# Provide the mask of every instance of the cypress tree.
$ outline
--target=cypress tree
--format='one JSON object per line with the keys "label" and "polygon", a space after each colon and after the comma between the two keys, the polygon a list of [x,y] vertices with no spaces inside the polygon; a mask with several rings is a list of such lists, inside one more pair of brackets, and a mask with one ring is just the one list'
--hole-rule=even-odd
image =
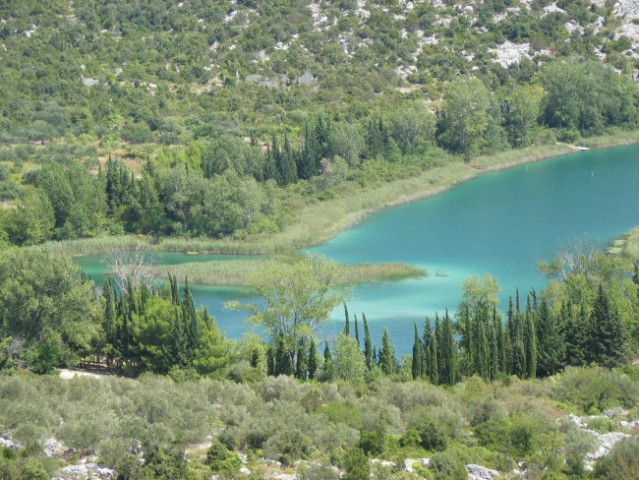
{"label": "cypress tree", "polygon": [[199,342],[199,333],[196,309],[195,310],[194,300],[189,288],[188,277],[185,280],[184,294],[182,300],[182,313],[189,350],[189,355],[193,358],[195,354],[195,350],[198,348]]}
{"label": "cypress tree", "polygon": [[259,357],[260,357],[258,349],[254,349],[251,355],[250,364],[252,368],[257,368],[259,364]]}
{"label": "cypress tree", "polygon": [[304,125],[303,142],[302,151],[298,157],[297,168],[298,177],[304,179],[308,179],[318,174],[318,170],[319,160],[321,160],[321,154],[315,133],[308,123],[307,121]]}
{"label": "cypress tree", "polygon": [[626,341],[624,333],[624,326],[620,316],[616,310],[611,307],[609,299],[602,285],[599,285],[596,298],[593,304],[591,326],[592,326],[591,335],[589,342],[591,346],[590,354],[593,361],[608,368],[616,367],[623,363],[626,346]]}
{"label": "cypress tree", "polygon": [[308,379],[314,379],[315,377],[318,366],[317,359],[317,352],[315,343],[313,338],[311,338],[309,349],[308,358]]}
{"label": "cypress tree", "polygon": [[422,368],[423,374],[428,376],[432,384],[438,384],[437,342],[432,330],[430,319],[426,316],[424,327],[422,352],[423,356]]}
{"label": "cypress tree", "polygon": [[375,354],[369,329],[366,317],[364,313],[362,313],[365,339],[364,340],[364,353],[366,365],[370,371],[375,363]]}
{"label": "cypress tree", "polygon": [[267,375],[271,376],[276,375],[276,356],[275,349],[272,344],[268,347],[267,354]]}
{"label": "cypress tree", "polygon": [[116,295],[111,277],[107,277],[104,283],[103,288],[102,295],[104,299],[103,320],[102,324],[105,335],[105,345],[107,366],[109,367],[116,352],[117,342],[117,324],[115,299]]}
{"label": "cypress tree", "polygon": [[180,301],[178,290],[178,286],[177,282],[176,277],[171,275],[172,274],[168,274],[170,287],[171,301],[172,305],[178,305]]}
{"label": "cypress tree", "polygon": [[437,385],[443,381],[443,372],[444,366],[443,351],[442,347],[443,343],[442,327],[440,319],[438,314],[436,311],[435,316],[435,325],[433,338],[433,342],[436,343],[437,348],[435,349],[436,359],[435,365],[437,366]]}
{"label": "cypress tree", "polygon": [[304,341],[298,348],[296,357],[295,374],[296,378],[301,379],[306,379],[307,372],[308,366],[308,357],[307,359],[308,350],[306,346]]}
{"label": "cypress tree", "polygon": [[360,346],[360,338],[358,324],[357,317],[355,313],[354,318],[354,324],[355,338],[357,343],[358,349]]}
{"label": "cypress tree", "polygon": [[422,359],[423,361],[422,346],[421,339],[420,339],[416,322],[414,322],[414,342],[412,354],[412,375],[414,380],[415,380],[421,377],[423,373],[422,368]]}
{"label": "cypress tree", "polygon": [[344,333],[347,337],[350,336],[350,327],[349,314],[346,303],[344,302],[343,304],[344,308],[345,318],[345,322]]}
{"label": "cypress tree", "polygon": [[505,342],[502,322],[500,317],[498,316],[496,306],[494,306],[493,311],[493,328],[495,335],[498,353],[497,357],[498,361],[498,372],[506,372],[506,363],[507,365],[506,356],[506,347]]}
{"label": "cypress tree", "polygon": [[493,322],[489,326],[488,343],[489,341],[489,357],[490,361],[489,366],[489,370],[488,372],[490,380],[495,380],[500,370],[500,353],[498,345],[497,336],[497,332],[495,327],[494,314],[493,315]]}
{"label": "cypress tree", "polygon": [[332,358],[331,355],[329,347],[328,340],[325,344],[325,347],[323,355],[324,359],[324,368],[326,369],[330,363]]}
{"label": "cypress tree", "polygon": [[525,359],[526,369],[525,374],[526,378],[535,378],[537,367],[537,341],[534,317],[534,311],[531,304],[529,295],[528,299],[525,317],[524,339]]}
{"label": "cypress tree", "polygon": [[549,310],[546,299],[542,298],[539,308],[538,321],[538,371],[543,375],[554,375],[563,364],[564,360],[566,346],[558,320],[553,316]]}
{"label": "cypress tree", "polygon": [[442,357],[443,363],[441,366],[441,375],[440,379],[442,383],[453,386],[456,381],[456,372],[457,354],[455,344],[453,337],[453,324],[446,309],[442,323],[440,347],[442,351]]}
{"label": "cypress tree", "polygon": [[174,305],[170,336],[166,344],[162,346],[162,371],[155,373],[166,373],[174,366],[185,367],[190,365],[191,359],[188,342],[187,333],[184,329],[184,322],[181,309]]}
{"label": "cypress tree", "polygon": [[382,339],[382,347],[380,351],[379,358],[379,365],[383,372],[387,375],[393,375],[396,371],[396,363],[395,352],[390,335],[385,327],[383,332]]}

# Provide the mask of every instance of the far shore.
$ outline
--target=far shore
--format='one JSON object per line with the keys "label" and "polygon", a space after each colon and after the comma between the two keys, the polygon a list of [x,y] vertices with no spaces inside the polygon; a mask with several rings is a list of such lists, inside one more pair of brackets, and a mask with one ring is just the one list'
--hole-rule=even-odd
{"label": "far shore", "polygon": [[492,172],[592,149],[602,149],[639,143],[639,131],[630,131],[617,134],[586,139],[575,145],[561,143],[530,147],[519,150],[509,150],[475,158],[470,163],[464,163],[459,160],[433,168],[413,177],[383,184],[378,187],[349,193],[347,198],[342,197],[308,206],[299,215],[295,222],[276,234],[250,236],[246,239],[174,238],[153,239],[148,237],[131,235],[114,237],[105,237],[48,243],[44,246],[54,252],[72,255],[90,255],[110,252],[115,249],[142,248],[156,251],[248,255],[260,255],[295,251],[323,243],[330,240],[344,230],[352,228],[376,211],[440,194],[463,182],[474,178],[486,172]]}

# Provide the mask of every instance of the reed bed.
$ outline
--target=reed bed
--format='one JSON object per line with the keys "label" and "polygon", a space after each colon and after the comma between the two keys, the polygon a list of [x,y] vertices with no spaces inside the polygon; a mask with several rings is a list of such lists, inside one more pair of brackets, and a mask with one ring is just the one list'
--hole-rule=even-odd
{"label": "reed bed", "polygon": [[122,235],[120,236],[108,236],[70,240],[54,241],[48,242],[37,248],[45,248],[53,254],[60,254],[72,256],[93,255],[108,253],[120,250],[135,250],[143,248],[145,250],[157,250],[150,237],[129,235]]}
{"label": "reed bed", "polygon": [[[225,286],[244,286],[248,284],[250,276],[263,269],[276,265],[280,262],[287,262],[293,260],[289,257],[275,257],[265,258],[243,259],[181,264],[177,265],[163,265],[146,267],[146,274],[151,276],[162,277],[169,273],[179,279],[188,278],[189,282],[193,284]],[[398,263],[384,263],[380,264],[370,264],[340,265],[341,276],[346,284],[351,284],[380,281],[397,281],[412,278],[418,278],[426,275],[425,271],[414,266]]]}

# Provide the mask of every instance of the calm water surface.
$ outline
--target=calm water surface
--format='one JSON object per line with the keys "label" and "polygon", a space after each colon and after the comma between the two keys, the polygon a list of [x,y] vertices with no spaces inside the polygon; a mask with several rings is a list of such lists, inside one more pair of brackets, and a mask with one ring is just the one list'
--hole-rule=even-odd
{"label": "calm water surface", "polygon": [[[356,228],[344,232],[328,243],[309,250],[343,263],[405,262],[426,269],[430,274],[426,278],[393,283],[380,283],[358,287],[349,306],[351,313],[365,312],[375,341],[379,344],[383,328],[388,327],[399,354],[409,354],[412,348],[413,320],[421,326],[425,317],[447,308],[454,311],[461,297],[460,285],[469,275],[490,273],[496,277],[502,288],[502,303],[517,287],[524,292],[531,288],[542,289],[548,281],[537,271],[537,263],[550,260],[558,250],[576,242],[584,242],[601,246],[639,224],[639,147],[633,146],[601,151],[586,152],[488,174],[464,183],[438,196],[385,210],[373,215]],[[222,304],[229,299],[256,300],[238,288],[198,286],[194,292],[197,303],[205,306],[215,315],[222,330],[231,338],[237,338],[252,328],[243,321],[244,314],[225,311]],[[324,338],[332,338],[343,326],[343,311],[340,307],[334,313],[335,321],[327,324],[321,333]],[[176,261],[207,261],[207,255],[181,258],[170,257]]]}

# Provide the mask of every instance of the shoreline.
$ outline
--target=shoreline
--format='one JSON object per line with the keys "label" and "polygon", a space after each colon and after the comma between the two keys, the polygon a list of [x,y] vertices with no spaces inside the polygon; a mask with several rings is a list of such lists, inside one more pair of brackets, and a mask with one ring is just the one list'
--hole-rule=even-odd
{"label": "shoreline", "polygon": [[[310,205],[301,212],[298,221],[288,226],[285,230],[269,236],[258,236],[244,240],[233,240],[165,238],[157,240],[150,237],[130,235],[115,237],[104,237],[47,243],[40,247],[63,253],[78,256],[104,253],[117,248],[138,248],[142,245],[150,250],[196,254],[265,255],[299,250],[312,247],[329,241],[342,232],[355,227],[372,214],[385,209],[438,195],[462,183],[477,177],[484,173],[500,171],[515,167],[590,150],[598,150],[639,144],[639,130],[583,140],[582,145],[557,144],[536,146],[518,150],[509,150],[479,157],[468,163],[453,162],[427,170],[414,177],[383,184],[376,188],[367,189],[348,199],[349,205],[342,205],[343,197],[330,201]],[[314,227],[309,221],[331,217],[331,222]]]}

